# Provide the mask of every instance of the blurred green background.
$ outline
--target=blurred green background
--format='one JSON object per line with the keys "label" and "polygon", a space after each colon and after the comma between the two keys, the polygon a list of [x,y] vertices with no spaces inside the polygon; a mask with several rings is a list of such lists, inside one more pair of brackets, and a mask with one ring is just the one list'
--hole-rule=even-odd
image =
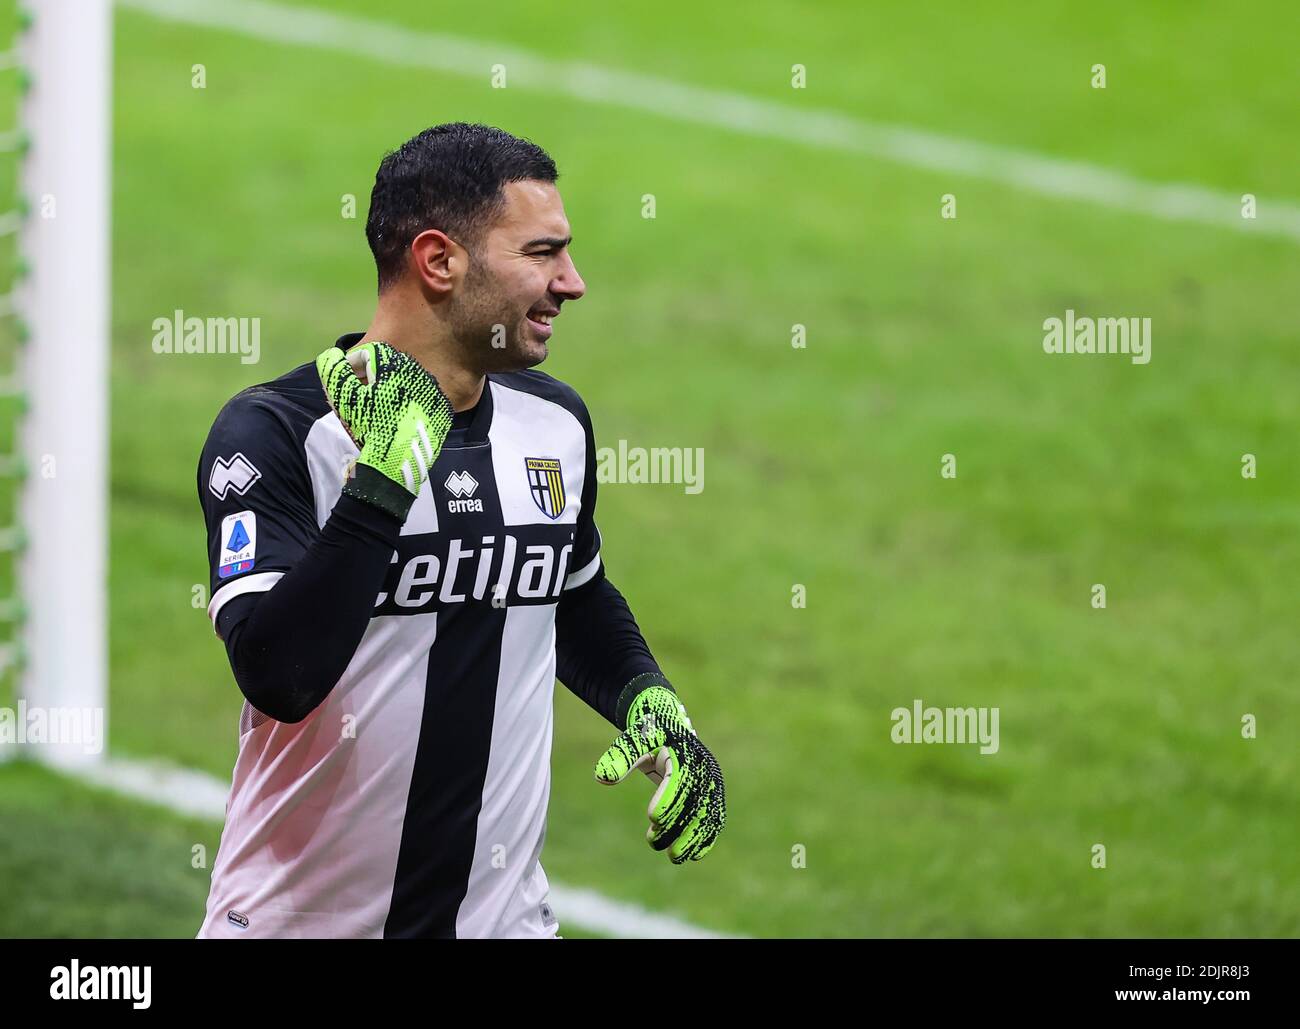
{"label": "blurred green background", "polygon": [[[642,784],[601,790],[590,771],[612,729],[558,685],[553,794],[543,862],[551,878],[725,932],[764,936],[1295,936],[1300,930],[1296,581],[1300,574],[1296,295],[1300,241],[1147,217],[967,178],[560,96],[516,74],[507,85],[279,43],[119,9],[115,20],[111,485],[111,751],[165,760],[230,779],[241,698],[193,585],[207,582],[205,535],[195,491],[196,457],[216,412],[231,394],[310,359],[341,332],[364,328],[373,308],[373,267],[362,229],[379,156],[425,126],[448,120],[482,120],[536,140],[554,155],[588,296],[564,311],[545,368],[587,399],[600,445],[703,447],[706,487],[603,485],[598,505],[606,565],[727,776],[729,827],[707,860],[680,869],[646,847]],[[1280,203],[1299,200],[1296,26],[1290,4],[809,4],[481,5],[314,0],[314,7],[779,102],[1099,164],[1153,182],[1185,182]],[[196,842],[214,851],[220,828],[106,796],[36,767],[0,767],[0,881],[0,935],[193,935],[201,920],[208,872],[190,867]],[[1043,355],[1041,322],[1066,311],[1153,319],[1153,361]],[[1001,750],[892,744],[890,711],[919,697],[927,704],[1001,708]],[[153,354],[151,322],[179,308],[192,315],[261,318],[262,360]],[[1258,455],[1258,479],[1242,479],[1242,454]],[[808,89],[790,89],[794,63],[808,67]],[[957,195],[958,218],[939,218],[944,193]],[[1107,89],[1090,88],[1092,64],[1107,65]],[[1091,608],[1091,584],[1106,584],[1108,608]],[[1258,739],[1241,739],[1244,713],[1258,717]],[[943,454],[957,455],[957,478],[940,478]],[[792,325],[807,326],[807,348],[791,348]],[[793,585],[807,586],[807,609],[791,607]],[[1096,843],[1108,848],[1104,871],[1089,864]],[[205,65],[206,89],[191,88],[192,65]],[[357,197],[356,219],[340,216],[344,194]]]}

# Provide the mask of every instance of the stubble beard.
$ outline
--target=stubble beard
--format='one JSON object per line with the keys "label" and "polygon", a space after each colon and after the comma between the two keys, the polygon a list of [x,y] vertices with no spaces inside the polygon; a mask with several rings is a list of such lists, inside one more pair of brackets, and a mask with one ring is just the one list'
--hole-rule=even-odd
{"label": "stubble beard", "polygon": [[524,313],[510,312],[500,298],[502,292],[499,281],[472,256],[461,296],[453,300],[453,338],[465,357],[480,373],[517,371],[535,366],[545,360],[548,350],[545,341],[522,337],[531,332]]}

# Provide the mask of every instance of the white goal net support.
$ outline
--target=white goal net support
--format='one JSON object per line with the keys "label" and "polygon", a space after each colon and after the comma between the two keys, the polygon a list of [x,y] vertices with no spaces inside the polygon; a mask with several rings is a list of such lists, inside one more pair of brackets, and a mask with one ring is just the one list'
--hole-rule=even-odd
{"label": "white goal net support", "polygon": [[0,545],[14,565],[12,596],[1,599],[11,627],[0,660],[16,687],[8,731],[0,736],[0,753],[68,765],[100,760],[107,746],[107,481],[108,427],[111,0],[40,0],[27,4],[3,74],[20,76],[19,123],[3,138],[9,159],[19,161],[19,201],[7,217],[18,243],[17,275],[0,308],[16,359],[5,384],[19,421],[16,452],[0,458],[19,499],[13,524],[0,525]]}

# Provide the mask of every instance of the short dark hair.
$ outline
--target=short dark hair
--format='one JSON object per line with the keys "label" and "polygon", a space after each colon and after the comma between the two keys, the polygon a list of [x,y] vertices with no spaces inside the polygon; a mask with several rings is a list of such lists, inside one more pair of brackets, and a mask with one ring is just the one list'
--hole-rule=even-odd
{"label": "short dark hair", "polygon": [[535,180],[554,182],[559,176],[553,159],[538,145],[491,126],[459,122],[436,125],[421,132],[384,157],[376,174],[365,232],[377,266],[380,292],[400,278],[407,249],[418,234],[430,228],[437,228],[468,248],[491,225],[504,203],[503,185],[512,181]]}

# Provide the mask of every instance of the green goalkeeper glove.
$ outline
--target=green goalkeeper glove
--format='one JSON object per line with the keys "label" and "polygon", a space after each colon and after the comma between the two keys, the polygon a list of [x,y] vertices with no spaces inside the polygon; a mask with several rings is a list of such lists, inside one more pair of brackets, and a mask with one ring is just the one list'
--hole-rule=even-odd
{"label": "green goalkeeper glove", "polygon": [[618,737],[596,764],[595,777],[602,784],[613,785],[622,781],[635,768],[640,768],[658,785],[647,810],[651,824],[646,838],[653,850],[667,850],[674,865],[703,858],[709,851],[726,823],[724,779],[716,759],[699,740],[674,690],[665,685],[652,685],[635,695],[626,717],[627,730]]}
{"label": "green goalkeeper glove", "polygon": [[325,393],[344,426],[361,448],[354,475],[347,480],[342,492],[372,504],[404,520],[440,452],[452,423],[452,407],[433,376],[412,357],[380,341],[359,345],[346,353],[334,346],[319,355],[316,364]]}

